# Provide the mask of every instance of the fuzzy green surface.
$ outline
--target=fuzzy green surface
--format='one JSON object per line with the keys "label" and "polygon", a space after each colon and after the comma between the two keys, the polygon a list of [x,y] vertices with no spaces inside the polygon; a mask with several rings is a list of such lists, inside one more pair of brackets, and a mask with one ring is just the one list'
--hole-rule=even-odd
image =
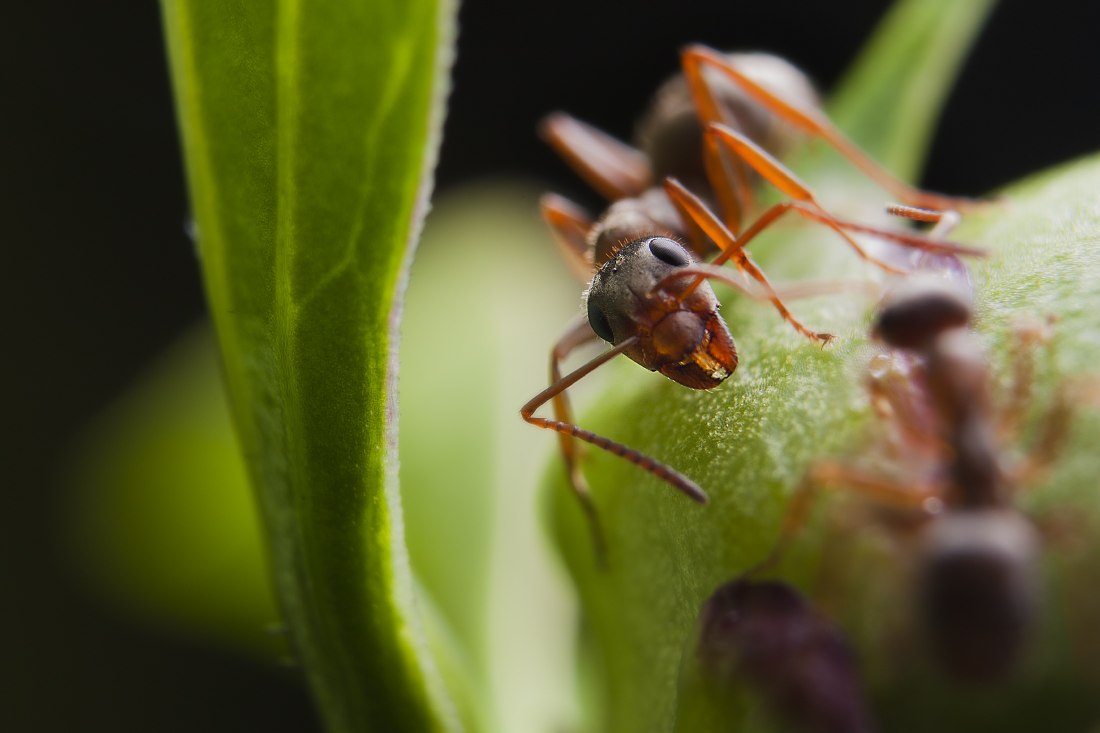
{"label": "fuzzy green surface", "polygon": [[165,0],[165,24],[203,273],[220,345],[233,414],[261,509],[278,601],[294,647],[330,730],[447,730],[457,726],[456,714],[437,680],[417,614],[404,543],[396,470],[395,381],[396,321],[406,264],[418,233],[436,148],[450,47],[452,9],[447,1],[377,2],[188,3]]}

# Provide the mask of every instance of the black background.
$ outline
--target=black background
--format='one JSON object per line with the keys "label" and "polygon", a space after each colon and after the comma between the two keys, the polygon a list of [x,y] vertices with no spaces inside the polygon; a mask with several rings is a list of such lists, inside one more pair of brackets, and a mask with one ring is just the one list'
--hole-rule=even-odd
{"label": "black background", "polygon": [[[0,726],[7,730],[310,730],[317,725],[295,673],[264,668],[221,652],[168,638],[112,615],[83,594],[58,554],[55,522],[65,455],[80,427],[121,393],[147,362],[204,312],[193,248],[185,233],[187,206],[156,3],[10,3],[0,24],[0,302],[5,346],[0,364],[4,392],[0,504],[0,628],[5,639],[0,654]],[[536,120],[551,109],[564,109],[624,137],[658,81],[675,68],[677,48],[693,40],[723,48],[768,49],[791,58],[828,90],[882,14],[886,2],[808,3],[790,0],[657,3],[560,0],[550,5],[495,0],[469,0],[462,9],[457,67],[437,181],[440,192],[476,178],[518,175],[543,179],[547,187],[575,194],[584,188],[533,136]],[[992,17],[947,107],[923,182],[934,190],[975,194],[1043,167],[1099,148],[1100,7],[1090,3],[1006,0]]]}

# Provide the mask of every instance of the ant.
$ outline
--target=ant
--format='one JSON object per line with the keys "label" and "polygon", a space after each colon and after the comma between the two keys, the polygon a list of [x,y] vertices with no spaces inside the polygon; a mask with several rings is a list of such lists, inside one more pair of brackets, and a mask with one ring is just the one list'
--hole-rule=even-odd
{"label": "ant", "polygon": [[970,326],[970,296],[941,278],[913,277],[889,293],[878,314],[871,334],[891,350],[873,358],[870,385],[872,406],[884,424],[885,444],[867,457],[882,460],[889,470],[867,470],[856,466],[825,461],[813,465],[790,505],[780,547],[803,521],[811,491],[832,486],[854,489],[893,513],[889,517],[916,529],[916,606],[935,657],[951,676],[970,682],[994,682],[1011,670],[1021,653],[1037,613],[1039,535],[1034,526],[1012,503],[1013,493],[1030,484],[1051,463],[1068,430],[1071,409],[1067,390],[1060,391],[1043,419],[1031,455],[1012,466],[1003,446],[1017,429],[1029,402],[1033,348],[1050,340],[1049,323],[1016,326],[1015,373],[1007,405],[994,410],[989,359]]}
{"label": "ant", "polygon": [[[824,344],[834,337],[807,328],[790,313],[777,291],[744,250],[755,237],[789,211],[835,231],[861,258],[895,274],[901,271],[867,253],[851,235],[860,232],[930,252],[979,255],[983,252],[917,234],[887,231],[836,218],[823,209],[809,188],[749,136],[754,135],[782,148],[782,135],[769,132],[785,123],[825,140],[904,202],[930,208],[960,208],[972,203],[915,190],[886,173],[805,102],[781,97],[776,89],[802,89],[793,96],[810,96],[813,89],[799,71],[775,57],[760,54],[726,55],[695,45],[682,53],[683,73],[666,84],[645,123],[645,154],[563,113],[552,114],[542,125],[543,136],[587,182],[613,202],[600,219],[592,220],[580,207],[556,195],[543,198],[542,209],[572,269],[591,281],[585,293],[586,312],[575,319],[550,352],[550,386],[521,407],[521,417],[530,424],[557,432],[569,480],[592,526],[598,549],[602,547],[598,521],[587,484],[579,468],[576,438],[613,453],[643,468],[702,504],[707,494],[687,477],[651,457],[575,425],[565,390],[619,353],[691,389],[713,389],[737,369],[738,357],[732,336],[719,314],[719,303],[707,280],[718,280],[758,300],[766,300],[800,334]],[[750,196],[745,165],[793,200],[772,205],[742,232],[741,220]],[[613,348],[563,377],[560,363],[577,348],[601,338]],[[555,418],[534,417],[537,408],[551,401]],[[716,246],[720,252],[707,263],[698,261]],[[828,288],[808,288],[802,294],[829,293]],[[678,177],[693,183],[699,193],[691,191]],[[731,260],[737,271],[721,266]]]}
{"label": "ant", "polygon": [[843,634],[790,585],[775,580],[762,581],[740,578],[720,586],[703,605],[700,616],[697,655],[710,682],[722,686],[715,691],[725,697],[725,686],[743,681],[756,689],[773,713],[798,730],[825,733],[866,733],[874,729],[861,685],[855,656]]}

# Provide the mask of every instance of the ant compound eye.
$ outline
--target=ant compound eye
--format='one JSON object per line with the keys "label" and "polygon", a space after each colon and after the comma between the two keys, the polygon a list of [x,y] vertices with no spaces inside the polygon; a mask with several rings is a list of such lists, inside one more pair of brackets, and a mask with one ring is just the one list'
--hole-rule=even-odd
{"label": "ant compound eye", "polygon": [[677,267],[685,266],[691,264],[692,258],[682,246],[670,239],[661,237],[657,237],[650,240],[648,244],[651,253],[658,259],[667,264]]}
{"label": "ant compound eye", "polygon": [[600,307],[589,301],[588,308],[588,319],[590,326],[597,336],[609,343],[614,343],[614,336],[609,321]]}

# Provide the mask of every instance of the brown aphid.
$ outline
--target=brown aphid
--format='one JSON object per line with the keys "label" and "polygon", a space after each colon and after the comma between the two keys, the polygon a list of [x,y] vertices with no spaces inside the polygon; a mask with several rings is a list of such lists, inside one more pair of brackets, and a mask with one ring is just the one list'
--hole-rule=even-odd
{"label": "brown aphid", "polygon": [[[886,231],[835,218],[820,207],[811,191],[768,153],[728,124],[742,124],[781,147],[781,136],[773,132],[788,123],[836,145],[837,136],[818,113],[796,112],[806,99],[782,101],[753,68],[791,68],[769,56],[708,56],[714,52],[693,48],[684,52],[684,75],[670,83],[643,127],[647,146],[644,153],[560,112],[545,119],[540,132],[582,177],[612,202],[606,212],[595,221],[578,206],[558,196],[545,196],[541,207],[572,270],[590,282],[586,295],[588,311],[568,328],[551,353],[551,385],[523,406],[520,416],[531,424],[557,432],[570,481],[592,523],[597,545],[601,543],[596,514],[579,467],[575,438],[617,454],[656,475],[699,502],[706,496],[694,482],[653,458],[575,426],[564,390],[621,352],[644,367],[693,389],[710,389],[724,381],[738,365],[733,339],[718,313],[718,301],[706,280],[719,280],[756,299],[768,301],[795,330],[821,344],[833,336],[807,328],[791,314],[777,291],[744,250],[750,241],[789,211],[834,231],[865,260],[896,271],[865,252],[850,233],[866,233],[926,251],[976,255],[978,251],[914,233]],[[795,200],[773,205],[742,232],[739,224],[751,198],[746,181],[750,172],[770,182]],[[574,349],[601,337],[614,348],[563,377],[560,364]],[[533,416],[546,401],[553,403],[554,419]],[[681,174],[699,188],[694,192],[667,173]],[[803,288],[802,293],[837,292],[833,287]],[[809,129],[804,120],[819,120],[818,128]],[[720,267],[730,261],[737,270]]]}
{"label": "brown aphid", "polygon": [[721,586],[703,605],[697,653],[707,674],[722,686],[747,685],[756,691],[774,714],[793,729],[807,733],[864,733],[874,730],[853,653],[844,635],[791,586],[779,581],[759,581],[739,579]]}

